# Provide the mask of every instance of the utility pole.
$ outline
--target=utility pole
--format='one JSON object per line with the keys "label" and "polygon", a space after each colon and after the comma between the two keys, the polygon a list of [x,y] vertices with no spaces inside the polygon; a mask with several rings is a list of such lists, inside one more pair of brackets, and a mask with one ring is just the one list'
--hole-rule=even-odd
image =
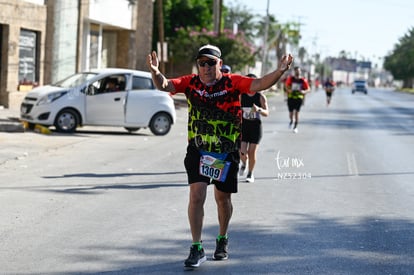
{"label": "utility pole", "polygon": [[222,0],[214,0],[213,5],[213,14],[214,28],[214,32],[218,34],[222,33],[221,32],[221,16],[222,4]]}
{"label": "utility pole", "polygon": [[269,28],[269,0],[267,0],[266,19],[265,24],[265,28],[263,46],[262,61],[261,76],[263,76],[267,71],[267,57],[268,53],[267,48],[268,32]]}
{"label": "utility pole", "polygon": [[161,0],[157,0],[157,4],[158,24],[158,31],[160,47],[160,53],[158,53],[158,57],[160,62],[160,69],[162,73],[165,73],[164,51],[164,30],[163,11],[163,1]]}

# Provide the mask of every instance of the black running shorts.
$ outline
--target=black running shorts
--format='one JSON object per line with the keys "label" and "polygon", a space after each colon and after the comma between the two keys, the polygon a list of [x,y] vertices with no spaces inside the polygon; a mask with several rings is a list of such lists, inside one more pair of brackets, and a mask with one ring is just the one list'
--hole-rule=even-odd
{"label": "black running shorts", "polygon": [[301,107],[303,103],[303,99],[297,98],[288,98],[287,103],[289,112],[293,112],[293,110],[297,110],[295,111],[299,112]]}
{"label": "black running shorts", "polygon": [[259,144],[260,141],[262,137],[262,127],[261,120],[255,119],[257,120],[253,120],[243,119],[242,124],[242,141],[249,143]]}
{"label": "black running shorts", "polygon": [[204,176],[199,174],[199,167],[201,154],[196,147],[189,145],[187,148],[187,152],[184,161],[185,166],[188,178],[188,183],[191,184],[197,182],[205,182],[209,184],[211,183],[215,185],[217,189],[223,192],[230,193],[237,193],[238,173],[239,168],[240,156],[238,151],[229,153],[228,154],[225,160],[231,162],[231,163],[225,182],[216,181]]}

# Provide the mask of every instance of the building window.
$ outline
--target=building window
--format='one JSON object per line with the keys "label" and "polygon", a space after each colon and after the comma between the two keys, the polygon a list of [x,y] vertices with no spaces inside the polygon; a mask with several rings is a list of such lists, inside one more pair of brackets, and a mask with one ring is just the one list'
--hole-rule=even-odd
{"label": "building window", "polygon": [[38,44],[38,35],[36,32],[22,29],[20,32],[19,43],[19,70],[18,75],[19,85],[32,85],[37,84],[38,80]]}
{"label": "building window", "polygon": [[89,68],[98,68],[99,66],[99,48],[100,33],[97,31],[91,31],[90,34],[90,43],[89,54],[90,52],[89,61]]}

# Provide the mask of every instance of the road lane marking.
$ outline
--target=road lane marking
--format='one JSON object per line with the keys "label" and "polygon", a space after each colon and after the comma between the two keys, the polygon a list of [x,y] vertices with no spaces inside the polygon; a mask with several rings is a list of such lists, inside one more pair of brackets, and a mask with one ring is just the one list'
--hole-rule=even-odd
{"label": "road lane marking", "polygon": [[358,176],[359,174],[359,173],[355,156],[355,154],[350,152],[347,152],[346,155],[348,167],[348,171],[350,175],[353,175]]}

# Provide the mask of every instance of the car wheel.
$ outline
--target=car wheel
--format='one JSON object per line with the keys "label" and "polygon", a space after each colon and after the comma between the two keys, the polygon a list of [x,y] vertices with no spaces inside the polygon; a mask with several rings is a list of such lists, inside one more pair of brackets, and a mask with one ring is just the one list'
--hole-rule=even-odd
{"label": "car wheel", "polygon": [[126,130],[131,133],[131,132],[135,132],[139,130],[141,128],[137,127],[138,128],[125,127]]}
{"label": "car wheel", "polygon": [[356,93],[354,92],[356,91],[352,90],[352,94]]}
{"label": "car wheel", "polygon": [[69,109],[65,109],[61,111],[60,111],[56,117],[54,125],[55,127],[58,132],[71,133],[75,131],[79,123],[79,119],[78,115],[75,110]]}
{"label": "car wheel", "polygon": [[150,128],[151,132],[155,135],[165,135],[170,131],[172,122],[170,117],[167,113],[161,112],[162,113],[158,113],[153,116],[150,122]]}

